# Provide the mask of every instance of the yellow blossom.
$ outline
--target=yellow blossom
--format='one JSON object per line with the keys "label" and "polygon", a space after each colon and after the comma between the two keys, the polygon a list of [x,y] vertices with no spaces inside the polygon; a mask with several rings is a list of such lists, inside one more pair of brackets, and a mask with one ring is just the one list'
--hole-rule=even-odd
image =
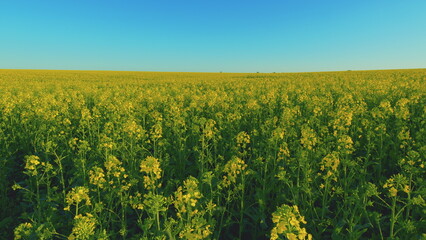
{"label": "yellow blossom", "polygon": [[68,238],[70,240],[86,240],[90,239],[94,235],[97,222],[95,218],[92,214],[88,213],[86,215],[82,215],[80,214],[74,217],[74,225],[72,231],[72,232]]}
{"label": "yellow blossom", "polygon": [[157,184],[157,181],[162,178],[161,177],[162,169],[160,168],[160,164],[159,159],[150,156],[141,162],[140,167],[140,171],[148,175],[143,176],[144,186],[147,189],[154,189],[160,186],[160,184]]}

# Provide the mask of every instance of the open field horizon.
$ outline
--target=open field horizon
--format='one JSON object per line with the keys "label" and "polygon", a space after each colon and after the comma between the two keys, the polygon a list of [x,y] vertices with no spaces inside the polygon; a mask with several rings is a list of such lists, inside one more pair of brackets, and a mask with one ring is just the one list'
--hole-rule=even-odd
{"label": "open field horizon", "polygon": [[426,233],[426,167],[426,69],[294,73],[205,73],[37,70],[0,70],[0,207],[0,231],[6,239],[189,239],[423,239]]}
{"label": "open field horizon", "polygon": [[0,6],[0,240],[205,240],[310,240],[315,239],[354,240],[361,239],[426,240],[426,30],[426,0],[380,0],[376,1],[306,0],[220,0],[210,1],[186,0],[136,1],[108,0],[38,1],[30,0],[3,1]]}
{"label": "open field horizon", "polygon": [[280,71],[274,72],[228,72],[218,71],[214,72],[204,71],[160,71],[138,70],[111,70],[103,69],[105,70],[89,69],[37,69],[15,68],[3,68],[5,69],[0,68],[0,71],[5,70],[31,71],[78,71],[85,72],[83,71],[92,72],[124,72],[147,73],[215,73],[246,74],[286,74],[309,73],[322,73],[345,72],[357,72],[380,71],[400,71],[421,70],[425,70],[426,67],[420,67],[416,68],[406,68],[372,69],[360,69],[334,70],[312,71],[291,71],[285,72],[287,71],[279,72]]}

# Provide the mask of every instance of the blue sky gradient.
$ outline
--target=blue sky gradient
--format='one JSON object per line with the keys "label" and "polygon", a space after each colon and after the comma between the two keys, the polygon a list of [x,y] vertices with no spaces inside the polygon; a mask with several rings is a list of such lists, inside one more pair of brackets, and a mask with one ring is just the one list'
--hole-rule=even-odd
{"label": "blue sky gradient", "polygon": [[0,69],[58,69],[103,70],[168,71],[219,72],[288,72],[371,69],[426,68],[426,0],[372,0],[366,1],[310,0],[280,0],[246,1],[218,0],[213,1],[199,0],[195,1],[183,0],[177,1],[153,0],[149,1],[111,0],[68,0],[45,1],[3,0],[0,4]]}

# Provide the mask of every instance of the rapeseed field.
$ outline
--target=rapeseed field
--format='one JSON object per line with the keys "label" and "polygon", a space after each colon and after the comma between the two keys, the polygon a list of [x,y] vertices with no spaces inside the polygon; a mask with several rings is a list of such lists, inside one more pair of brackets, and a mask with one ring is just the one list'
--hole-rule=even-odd
{"label": "rapeseed field", "polygon": [[410,70],[328,72],[318,73],[185,73],[21,70],[0,70],[0,238],[7,239],[307,239],[422,239],[426,237],[426,69]]}

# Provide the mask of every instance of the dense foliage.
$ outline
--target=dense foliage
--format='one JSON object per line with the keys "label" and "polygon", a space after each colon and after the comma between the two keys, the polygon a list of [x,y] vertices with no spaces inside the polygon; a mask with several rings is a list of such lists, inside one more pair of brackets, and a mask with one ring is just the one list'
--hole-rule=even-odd
{"label": "dense foliage", "polygon": [[279,74],[174,73],[0,70],[0,232],[7,239],[224,239],[421,239],[426,233],[425,207],[426,189],[426,70],[381,71]]}

